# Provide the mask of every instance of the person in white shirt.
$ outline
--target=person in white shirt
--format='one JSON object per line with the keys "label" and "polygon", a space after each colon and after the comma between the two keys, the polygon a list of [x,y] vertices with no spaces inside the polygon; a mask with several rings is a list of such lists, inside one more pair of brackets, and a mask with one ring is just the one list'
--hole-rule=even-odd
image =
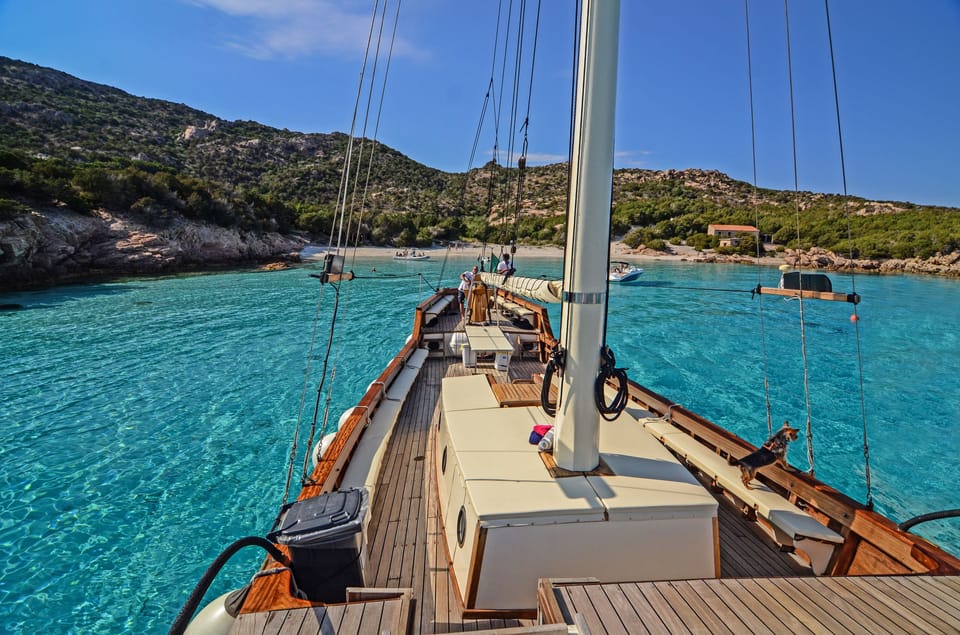
{"label": "person in white shirt", "polygon": [[502,259],[497,266],[497,273],[499,274],[506,275],[515,271],[510,260],[510,254],[503,254]]}
{"label": "person in white shirt", "polygon": [[464,318],[465,304],[465,300],[466,294],[469,289],[478,270],[478,266],[474,265],[470,271],[463,272],[460,277],[461,281],[458,287],[458,299],[461,318]]}

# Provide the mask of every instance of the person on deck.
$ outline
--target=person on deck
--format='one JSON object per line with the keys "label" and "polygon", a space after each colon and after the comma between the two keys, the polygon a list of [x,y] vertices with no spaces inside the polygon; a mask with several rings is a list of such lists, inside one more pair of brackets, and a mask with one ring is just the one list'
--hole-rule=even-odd
{"label": "person on deck", "polygon": [[[510,254],[505,252],[502,256],[502,260],[498,263],[496,271],[497,273],[506,277],[516,272],[510,259]],[[499,293],[499,289],[494,289],[494,300],[495,302]],[[504,293],[504,297],[506,298],[506,293]]]}
{"label": "person on deck", "polygon": [[503,275],[507,275],[511,274],[515,272],[515,270],[511,263],[509,254],[506,253],[502,255],[502,259],[497,266],[497,273]]}
{"label": "person on deck", "polygon": [[478,266],[474,265],[470,271],[463,272],[460,277],[461,281],[458,287],[458,299],[461,318],[464,318],[465,304],[465,298],[468,291],[478,270]]}

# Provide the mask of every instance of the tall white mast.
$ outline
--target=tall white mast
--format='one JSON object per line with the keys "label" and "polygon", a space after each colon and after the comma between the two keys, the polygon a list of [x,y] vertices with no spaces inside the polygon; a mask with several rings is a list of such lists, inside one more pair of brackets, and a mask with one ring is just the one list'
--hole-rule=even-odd
{"label": "tall white mast", "polygon": [[598,374],[606,311],[607,271],[614,145],[614,129],[620,6],[619,0],[584,0],[582,8],[571,169],[560,346],[566,350],[561,398],[557,413],[554,456],[558,466],[567,470],[586,471],[594,469],[599,463],[599,415],[594,398],[594,382]]}

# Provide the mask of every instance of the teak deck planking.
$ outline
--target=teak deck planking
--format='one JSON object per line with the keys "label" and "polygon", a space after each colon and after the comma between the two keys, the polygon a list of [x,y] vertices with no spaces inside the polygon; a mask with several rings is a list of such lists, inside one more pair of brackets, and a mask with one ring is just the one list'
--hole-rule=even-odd
{"label": "teak deck planking", "polygon": [[943,633],[960,631],[960,578],[947,576],[865,576],[841,578],[806,578],[788,577],[650,582],[610,584],[541,580],[541,607],[545,620],[571,625],[584,623],[592,635],[628,633],[784,633]]}

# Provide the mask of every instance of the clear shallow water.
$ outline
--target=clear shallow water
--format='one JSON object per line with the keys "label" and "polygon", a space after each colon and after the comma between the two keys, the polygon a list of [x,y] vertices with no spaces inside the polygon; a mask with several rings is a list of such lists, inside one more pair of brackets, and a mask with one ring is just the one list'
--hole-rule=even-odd
{"label": "clear shallow water", "polygon": [[[303,388],[318,282],[299,269],[269,273],[231,273],[116,282],[0,296],[0,303],[20,303],[27,308],[0,316],[0,543],[5,554],[0,591],[0,629],[15,632],[165,632],[208,563],[233,539],[268,531],[282,495],[287,457]],[[959,337],[960,283],[924,277],[859,277],[855,281],[865,299],[860,309],[874,496],[879,510],[899,520],[929,511],[960,506],[952,482],[960,445],[954,429],[960,416]],[[611,288],[608,340],[631,377],[759,444],[766,437],[759,305],[749,294],[689,291],[680,287],[749,289],[757,283],[757,270],[751,267],[650,263],[639,286]],[[860,501],[865,498],[860,406],[854,333],[849,304],[806,302],[805,312],[817,476]],[[342,300],[340,338],[350,346],[338,357],[331,420],[357,399],[410,332],[413,307],[429,290],[410,277],[356,281]],[[762,303],[774,425],[786,419],[806,427],[797,304],[768,296]],[[262,557],[252,549],[235,557],[208,594],[208,599],[244,583]],[[435,285],[440,263],[404,263],[360,261],[354,270],[365,275],[424,271]],[[943,521],[920,526],[917,531],[960,553],[960,522]],[[319,329],[306,401],[313,403],[326,328]],[[524,261],[520,253],[521,272],[560,274],[560,261]],[[806,451],[800,442],[791,449],[791,463],[806,468]],[[327,290],[320,303],[322,324],[327,324],[334,296]],[[464,259],[447,267],[447,283],[470,263]],[[850,290],[849,278],[832,276],[836,290]],[[775,284],[777,271],[764,269],[764,284]],[[559,310],[551,318],[559,331]]]}

